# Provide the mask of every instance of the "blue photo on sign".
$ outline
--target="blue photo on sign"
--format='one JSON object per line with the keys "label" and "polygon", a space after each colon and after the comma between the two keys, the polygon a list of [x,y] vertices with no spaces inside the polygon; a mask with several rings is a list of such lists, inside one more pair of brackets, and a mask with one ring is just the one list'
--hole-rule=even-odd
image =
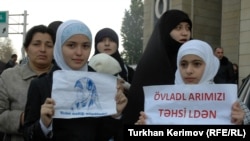
{"label": "blue photo on sign", "polygon": [[74,84],[74,88],[76,91],[76,99],[72,106],[72,110],[77,109],[81,109],[85,107],[88,109],[91,107],[95,106],[100,109],[101,109],[101,104],[100,104],[98,95],[96,87],[94,81],[87,77],[84,77],[76,81],[75,86]]}

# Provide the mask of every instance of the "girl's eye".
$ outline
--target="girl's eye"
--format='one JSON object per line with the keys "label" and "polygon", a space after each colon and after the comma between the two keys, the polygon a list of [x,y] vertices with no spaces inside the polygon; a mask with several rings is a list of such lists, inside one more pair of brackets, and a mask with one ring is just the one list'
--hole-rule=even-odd
{"label": "girl's eye", "polygon": [[72,43],[66,45],[71,48],[72,48],[76,46]]}
{"label": "girl's eye", "polygon": [[202,62],[195,62],[193,63],[195,67],[200,67],[202,64]]}
{"label": "girl's eye", "polygon": [[83,48],[85,48],[86,49],[91,47],[90,44],[83,44]]}
{"label": "girl's eye", "polygon": [[192,30],[191,29],[191,27],[190,26],[186,26],[185,30],[186,29],[188,31]]}
{"label": "girl's eye", "polygon": [[181,26],[177,26],[176,29],[179,30],[182,28]]}
{"label": "girl's eye", "polygon": [[187,63],[185,62],[181,62],[180,65],[183,69],[184,68],[187,66]]}

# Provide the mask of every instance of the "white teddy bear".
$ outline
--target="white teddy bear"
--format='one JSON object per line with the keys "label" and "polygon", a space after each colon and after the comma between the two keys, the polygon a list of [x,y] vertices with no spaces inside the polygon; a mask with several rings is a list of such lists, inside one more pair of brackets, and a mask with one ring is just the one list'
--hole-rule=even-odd
{"label": "white teddy bear", "polygon": [[[101,53],[94,55],[89,61],[89,66],[93,68],[96,72],[105,73],[114,75],[118,75],[117,77],[120,79],[123,79],[117,74],[119,74],[122,70],[118,61],[109,55],[105,53]],[[124,81],[123,85],[126,90],[128,90],[130,88],[130,84],[128,82]]]}

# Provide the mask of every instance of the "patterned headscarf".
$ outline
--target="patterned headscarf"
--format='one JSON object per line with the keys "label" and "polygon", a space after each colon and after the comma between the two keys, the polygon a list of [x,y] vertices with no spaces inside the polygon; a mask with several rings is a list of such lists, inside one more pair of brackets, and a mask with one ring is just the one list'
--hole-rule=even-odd
{"label": "patterned headscarf", "polygon": [[[56,41],[54,47],[54,57],[57,64],[62,70],[73,70],[65,63],[62,52],[62,47],[66,40],[67,40],[72,36],[77,34],[86,35],[92,44],[92,35],[90,30],[83,22],[76,20],[69,20],[64,22],[59,26],[59,27],[57,31],[56,37]],[[88,67],[87,68],[87,63],[79,70],[84,70],[86,71]]]}
{"label": "patterned headscarf", "polygon": [[179,68],[180,63],[183,56],[190,54],[199,56],[205,62],[206,66],[205,65],[205,70],[199,84],[209,84],[213,83],[213,79],[217,72],[219,68],[219,62],[218,58],[214,56],[213,51],[210,45],[207,43],[203,41],[199,40],[191,40],[184,43],[180,48],[177,57],[177,70],[175,74],[175,84],[184,84],[184,82],[181,76]]}

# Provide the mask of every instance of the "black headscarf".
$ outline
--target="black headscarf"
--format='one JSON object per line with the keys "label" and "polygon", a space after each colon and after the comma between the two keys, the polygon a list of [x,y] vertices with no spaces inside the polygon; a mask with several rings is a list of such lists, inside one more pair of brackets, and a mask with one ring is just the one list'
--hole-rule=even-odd
{"label": "black headscarf", "polygon": [[[64,22],[60,21],[51,21],[53,22],[49,23],[48,28],[52,30],[53,32],[53,37],[55,41],[56,38],[56,33],[58,29],[58,27]],[[53,58],[52,63],[55,64],[55,60]]]}
{"label": "black headscarf", "polygon": [[128,77],[128,72],[124,65],[124,63],[121,57],[118,49],[119,47],[119,41],[117,33],[113,30],[109,28],[104,28],[100,30],[99,30],[96,35],[95,38],[95,51],[94,55],[95,55],[100,53],[97,48],[97,44],[101,41],[102,41],[103,38],[108,37],[114,41],[117,45],[117,49],[115,53],[110,55],[112,56],[112,57],[116,59],[119,63],[122,69],[122,70],[119,74],[123,79],[129,82]]}
{"label": "black headscarf", "polygon": [[163,14],[156,24],[153,32],[149,40],[141,59],[137,65],[133,80],[130,89],[128,97],[128,103],[123,113],[123,119],[126,124],[134,124],[138,120],[139,116],[139,112],[144,110],[144,97],[143,86],[156,85],[161,85],[174,84],[175,73],[176,69],[176,59],[178,50],[182,44],[178,42],[171,38],[170,33],[176,26],[182,22],[186,22],[190,24],[190,31],[192,27],[192,23],[187,14],[182,11],[178,10],[169,10]]}
{"label": "black headscarf", "polygon": [[48,26],[48,28],[52,29],[56,37],[56,34],[58,27],[64,22],[60,21],[55,21],[51,22]]}

